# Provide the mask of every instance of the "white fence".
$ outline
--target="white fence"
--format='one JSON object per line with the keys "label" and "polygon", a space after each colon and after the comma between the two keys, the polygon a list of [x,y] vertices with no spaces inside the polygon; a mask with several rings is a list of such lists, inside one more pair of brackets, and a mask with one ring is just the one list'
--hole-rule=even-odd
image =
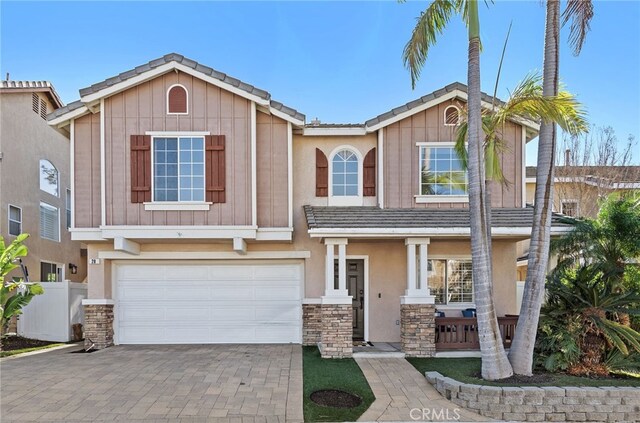
{"label": "white fence", "polygon": [[82,300],[87,298],[87,284],[64,281],[66,282],[41,282],[45,294],[35,296],[32,300],[23,310],[23,314],[18,317],[18,334],[28,338],[61,342],[67,342],[73,339],[72,330],[72,325],[76,323],[84,323]]}

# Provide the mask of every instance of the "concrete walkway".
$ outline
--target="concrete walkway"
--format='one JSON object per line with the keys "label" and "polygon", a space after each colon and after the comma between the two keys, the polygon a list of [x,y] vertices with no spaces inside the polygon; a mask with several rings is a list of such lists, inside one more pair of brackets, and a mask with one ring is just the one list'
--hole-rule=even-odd
{"label": "concrete walkway", "polygon": [[403,358],[356,358],[356,361],[362,370],[376,398],[374,402],[358,421],[366,422],[371,421],[452,421],[468,422],[473,421],[494,421],[466,410],[460,409],[457,405],[442,397],[412,365]]}
{"label": "concrete walkway", "polygon": [[1,394],[0,419],[3,423],[33,421],[44,422],[105,421],[211,422],[232,423],[302,422],[302,355],[300,345],[157,345],[151,346],[117,346],[89,354],[73,354],[67,349],[30,356],[0,360]]}

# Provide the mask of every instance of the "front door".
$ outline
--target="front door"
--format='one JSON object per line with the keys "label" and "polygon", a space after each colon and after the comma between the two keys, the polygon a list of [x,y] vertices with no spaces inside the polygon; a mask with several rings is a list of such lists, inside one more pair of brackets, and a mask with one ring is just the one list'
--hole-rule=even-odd
{"label": "front door", "polygon": [[[364,285],[364,260],[354,259],[348,259],[346,262],[346,278],[348,295],[352,296],[353,318],[353,340],[364,340],[364,310],[365,306]],[[335,286],[338,286],[338,262],[336,259],[335,264]]]}

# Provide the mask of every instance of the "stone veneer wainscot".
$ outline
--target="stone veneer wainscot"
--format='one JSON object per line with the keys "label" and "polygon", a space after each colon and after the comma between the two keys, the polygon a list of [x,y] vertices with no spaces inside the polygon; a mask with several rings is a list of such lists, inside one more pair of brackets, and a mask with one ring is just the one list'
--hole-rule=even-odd
{"label": "stone veneer wainscot", "polygon": [[353,310],[351,304],[321,304],[321,332],[319,348],[323,358],[342,358],[351,357],[353,352],[353,335],[352,318]]}
{"label": "stone veneer wainscot", "polygon": [[95,349],[103,349],[113,345],[113,337],[114,333],[113,328],[114,312],[113,310],[114,306],[112,303],[100,304],[90,303],[88,304],[83,302],[84,310],[84,318],[85,322],[84,326],[85,348],[89,348],[93,343]]}
{"label": "stone veneer wainscot", "polygon": [[401,339],[402,351],[409,357],[430,357],[434,356],[436,352],[435,343],[435,305],[431,304],[401,304]]}

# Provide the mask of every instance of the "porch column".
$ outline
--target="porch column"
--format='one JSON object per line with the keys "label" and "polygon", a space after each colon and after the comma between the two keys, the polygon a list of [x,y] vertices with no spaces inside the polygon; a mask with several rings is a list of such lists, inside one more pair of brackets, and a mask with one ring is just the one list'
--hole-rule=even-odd
{"label": "porch column", "polygon": [[401,343],[403,352],[409,357],[429,357],[435,355],[435,297],[431,295],[428,286],[428,246],[430,242],[430,238],[408,238],[405,242],[407,249],[407,287],[405,293],[401,298]]}
{"label": "porch column", "polygon": [[[349,241],[345,238],[333,238],[324,240],[327,250],[325,268],[325,294],[321,299],[321,328],[319,348],[323,358],[338,358],[351,357],[353,349],[352,335],[353,331],[353,318],[352,297],[348,295],[346,283],[346,247]],[[335,246],[338,246],[338,285],[335,285]]]}

